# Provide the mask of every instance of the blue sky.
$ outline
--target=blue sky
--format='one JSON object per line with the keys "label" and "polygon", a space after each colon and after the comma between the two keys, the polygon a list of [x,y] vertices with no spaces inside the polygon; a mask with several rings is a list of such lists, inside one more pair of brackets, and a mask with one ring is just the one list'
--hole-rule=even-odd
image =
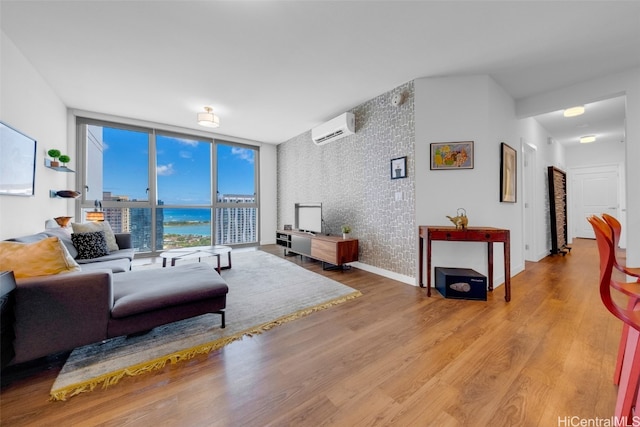
{"label": "blue sky", "polygon": [[[212,145],[208,142],[157,135],[157,177],[159,199],[170,205],[210,204],[210,162]],[[130,199],[147,200],[146,189],[148,185],[148,137],[146,133],[104,127],[102,136],[104,144],[103,173],[103,185],[105,191],[110,191],[115,195],[127,195]],[[217,160],[218,166],[218,191],[223,194],[254,194],[254,150],[218,144]]]}

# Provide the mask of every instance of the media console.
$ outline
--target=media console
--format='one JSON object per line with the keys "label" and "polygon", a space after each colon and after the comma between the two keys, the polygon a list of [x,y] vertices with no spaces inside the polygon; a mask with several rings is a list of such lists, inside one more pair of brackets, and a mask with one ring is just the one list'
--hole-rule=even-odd
{"label": "media console", "polygon": [[350,262],[358,261],[358,239],[344,239],[339,236],[315,235],[308,233],[296,231],[282,230],[276,232],[276,243],[284,247],[285,255],[289,252],[311,258],[337,266],[341,266]]}

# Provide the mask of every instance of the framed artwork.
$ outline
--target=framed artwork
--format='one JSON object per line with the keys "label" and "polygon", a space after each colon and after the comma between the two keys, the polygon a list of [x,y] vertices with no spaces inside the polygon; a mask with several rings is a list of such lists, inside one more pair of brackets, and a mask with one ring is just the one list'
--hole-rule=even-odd
{"label": "framed artwork", "polygon": [[517,199],[517,151],[503,142],[501,145],[501,158],[500,181],[500,201],[502,202],[515,203]]}
{"label": "framed artwork", "polygon": [[473,141],[464,141],[460,142],[431,143],[431,163],[430,170],[436,170],[467,169],[473,169],[474,165],[474,160]]}
{"label": "framed artwork", "polygon": [[0,195],[27,196],[34,196],[36,160],[36,141],[0,121]]}
{"label": "framed artwork", "polygon": [[407,158],[405,155],[404,157],[396,158],[391,160],[391,179],[406,178],[407,176]]}

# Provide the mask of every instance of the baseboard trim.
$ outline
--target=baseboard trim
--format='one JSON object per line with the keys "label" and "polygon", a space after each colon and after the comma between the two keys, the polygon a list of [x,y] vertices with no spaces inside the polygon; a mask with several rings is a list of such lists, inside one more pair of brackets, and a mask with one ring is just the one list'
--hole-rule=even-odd
{"label": "baseboard trim", "polygon": [[364,263],[358,262],[354,262],[347,264],[357,268],[385,277],[405,283],[413,286],[417,286],[415,277],[404,275],[390,271],[377,267],[372,266]]}

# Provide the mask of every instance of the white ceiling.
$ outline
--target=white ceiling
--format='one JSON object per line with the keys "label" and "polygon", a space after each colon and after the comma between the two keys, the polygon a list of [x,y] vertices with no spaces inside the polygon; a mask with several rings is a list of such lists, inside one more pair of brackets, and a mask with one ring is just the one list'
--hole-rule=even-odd
{"label": "white ceiling", "polygon": [[[77,109],[202,130],[195,122],[196,115],[206,105],[212,106],[222,123],[215,133],[271,143],[284,142],[339,114],[415,78],[451,75],[489,74],[516,99],[551,91],[571,84],[640,66],[640,2],[636,1],[192,1],[36,1],[0,0],[1,29],[40,73],[67,106]],[[551,114],[540,119],[558,141],[581,136],[555,123]],[[612,100],[617,115],[605,121],[621,124],[625,112]],[[589,118],[590,133],[597,133],[600,117]]]}
{"label": "white ceiling", "polygon": [[575,117],[565,118],[562,111],[552,112],[536,116],[537,121],[553,136],[554,141],[566,146],[580,145],[579,138],[583,136],[594,135],[597,143],[617,143],[624,142],[625,96],[618,97],[596,102],[585,104],[585,114]]}

